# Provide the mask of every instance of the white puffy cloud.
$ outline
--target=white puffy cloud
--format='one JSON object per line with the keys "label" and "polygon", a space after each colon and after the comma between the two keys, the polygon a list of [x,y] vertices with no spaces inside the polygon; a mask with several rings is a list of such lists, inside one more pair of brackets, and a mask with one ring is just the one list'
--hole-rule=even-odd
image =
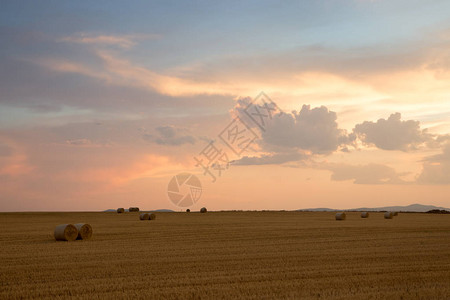
{"label": "white puffy cloud", "polygon": [[337,117],[335,112],[329,111],[327,107],[323,106],[310,109],[310,105],[303,105],[301,110],[297,112],[287,113],[281,113],[274,118],[272,123],[262,135],[263,140],[263,144],[282,147],[306,150],[316,154],[328,154],[337,150],[339,146],[350,142],[352,138],[347,135],[345,130],[339,129],[336,121]]}
{"label": "white puffy cloud", "polygon": [[282,164],[286,162],[305,160],[309,159],[315,155],[326,155],[338,150],[341,145],[344,151],[348,151],[347,145],[351,144],[354,139],[354,134],[348,135],[345,130],[338,128],[336,113],[324,106],[312,108],[308,105],[303,105],[300,111],[293,111],[290,113],[281,112],[278,107],[271,113],[273,118],[269,118],[269,112],[263,112],[267,115],[265,119],[266,125],[262,131],[246,116],[244,112],[251,100],[250,98],[242,98],[237,101],[235,109],[238,113],[253,129],[261,134],[261,139],[256,142],[259,144],[259,149],[263,154],[252,156],[245,156],[234,162],[235,165],[241,165]]}
{"label": "white puffy cloud", "polygon": [[380,119],[376,122],[367,121],[356,125],[353,131],[362,142],[368,145],[374,145],[380,149],[389,150],[397,150],[406,151],[414,149],[418,146],[431,139],[431,135],[426,130],[421,130],[419,121],[410,120],[402,121],[400,113],[394,113],[387,119]]}

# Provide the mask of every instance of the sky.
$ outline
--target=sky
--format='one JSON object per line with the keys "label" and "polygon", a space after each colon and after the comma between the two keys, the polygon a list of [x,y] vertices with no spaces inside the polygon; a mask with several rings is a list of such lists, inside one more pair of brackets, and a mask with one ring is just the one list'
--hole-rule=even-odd
{"label": "sky", "polygon": [[[134,206],[146,209],[196,210],[204,206],[211,210],[288,210],[319,207],[344,208],[373,207],[418,203],[450,207],[450,11],[449,1],[320,0],[316,1],[168,1],[78,1],[2,1],[0,7],[0,211],[91,211]],[[181,188],[175,194],[186,200],[182,203],[167,192],[174,177]],[[197,178],[202,192],[195,195],[186,178]]]}

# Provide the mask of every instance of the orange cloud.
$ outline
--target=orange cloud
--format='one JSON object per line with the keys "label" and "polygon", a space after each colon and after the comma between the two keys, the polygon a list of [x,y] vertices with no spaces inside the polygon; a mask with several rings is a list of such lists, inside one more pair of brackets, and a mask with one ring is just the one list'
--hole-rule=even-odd
{"label": "orange cloud", "polygon": [[[287,110],[296,109],[303,104],[324,105],[337,112],[340,118],[339,122],[342,127],[349,130],[356,123],[383,117],[388,113],[399,111],[408,119],[419,119],[427,127],[431,127],[438,134],[450,128],[450,121],[442,117],[427,117],[450,110],[450,105],[447,100],[450,89],[450,76],[447,69],[448,52],[446,44],[436,48],[430,47],[429,52],[422,54],[416,64],[401,68],[379,70],[375,72],[364,72],[356,76],[349,76],[345,70],[316,71],[313,66],[303,70],[279,70],[277,65],[272,63],[263,68],[264,72],[241,72],[242,66],[231,66],[231,72],[220,73],[220,61],[214,74],[208,74],[203,64],[192,65],[187,73],[202,74],[196,78],[179,75],[185,73],[182,67],[171,70],[170,75],[148,69],[120,56],[116,52],[108,51],[104,48],[95,48],[94,54],[103,61],[102,65],[94,66],[68,60],[48,59],[40,59],[35,62],[55,71],[75,73],[99,79],[111,85],[128,86],[157,92],[161,94],[177,97],[181,96],[214,95],[254,96],[263,90],[278,102],[280,106]],[[91,45],[101,44],[106,45],[119,44],[124,48],[133,46],[141,36],[110,36],[81,34],[64,38],[64,42],[76,42]]]}
{"label": "orange cloud", "polygon": [[124,48],[130,48],[136,45],[138,39],[139,40],[158,38],[160,37],[160,35],[154,34],[141,34],[119,35],[95,35],[87,33],[78,33],[78,34],[62,38],[59,40],[66,42],[86,44],[103,45],[115,45]]}
{"label": "orange cloud", "polygon": [[103,167],[90,168],[88,167],[82,169],[76,172],[64,173],[63,177],[68,180],[78,180],[78,181],[95,183],[99,189],[108,191],[112,189],[124,186],[137,179],[165,177],[168,174],[176,174],[178,171],[186,169],[188,167],[181,163],[173,163],[169,157],[150,154],[149,155],[145,155],[133,160],[129,165],[112,166],[107,168]]}
{"label": "orange cloud", "polygon": [[0,144],[4,144],[11,150],[9,154],[0,156],[0,175],[5,175],[9,176],[14,177],[29,173],[35,168],[28,163],[28,158],[23,149],[16,143],[10,139],[2,138],[0,140]]}

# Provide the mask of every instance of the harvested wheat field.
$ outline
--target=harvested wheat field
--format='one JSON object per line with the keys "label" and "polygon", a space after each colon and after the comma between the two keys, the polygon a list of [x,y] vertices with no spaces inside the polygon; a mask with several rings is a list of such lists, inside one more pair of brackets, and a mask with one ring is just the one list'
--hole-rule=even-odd
{"label": "harvested wheat field", "polygon": [[[421,214],[403,213],[391,220],[384,220],[384,213],[371,213],[370,219],[361,219],[359,212],[349,212],[345,221],[336,222],[334,212],[210,212],[206,214],[194,213],[157,213],[157,220],[150,222],[141,222],[136,214],[119,214],[115,213],[0,213],[0,252],[2,260],[0,267],[0,299],[20,298],[135,299],[212,299],[235,298],[258,299],[296,299],[300,298],[325,299],[450,299],[450,215]],[[90,241],[55,242],[52,232],[57,224],[88,222],[96,232]]]}

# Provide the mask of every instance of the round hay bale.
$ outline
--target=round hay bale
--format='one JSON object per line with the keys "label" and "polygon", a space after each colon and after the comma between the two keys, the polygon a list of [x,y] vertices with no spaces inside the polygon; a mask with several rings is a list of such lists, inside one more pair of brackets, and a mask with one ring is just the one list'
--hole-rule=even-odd
{"label": "round hay bale", "polygon": [[385,212],[384,217],[386,219],[392,219],[393,217],[393,213],[391,212]]}
{"label": "round hay bale", "polygon": [[125,209],[123,208],[118,208],[117,211],[117,213],[124,213],[125,211]]}
{"label": "round hay bale", "polygon": [[148,213],[141,213],[139,217],[141,221],[142,220],[149,220],[150,216]]}
{"label": "round hay bale", "polygon": [[369,216],[369,212],[362,212],[361,214],[361,218],[368,218]]}
{"label": "round hay bale", "polygon": [[139,212],[139,208],[137,207],[130,207],[129,210],[129,212]]}
{"label": "round hay bale", "polygon": [[74,225],[77,228],[78,232],[77,240],[87,240],[91,238],[93,233],[93,232],[92,228],[90,224],[80,223]]}
{"label": "round hay bale", "polygon": [[398,216],[398,212],[393,212],[393,216]]}
{"label": "round hay bale", "polygon": [[345,220],[346,218],[346,214],[343,212],[339,213],[336,213],[335,218],[337,220]]}
{"label": "round hay bale", "polygon": [[186,212],[190,212],[190,209],[186,209]]}
{"label": "round hay bale", "polygon": [[156,219],[156,215],[152,213],[150,213],[149,216],[149,220],[155,220]]}
{"label": "round hay bale", "polygon": [[57,241],[75,241],[78,235],[78,231],[76,227],[72,224],[63,224],[56,226],[56,227],[54,231],[54,236]]}
{"label": "round hay bale", "polygon": [[207,211],[206,207],[202,207],[200,210],[200,213],[206,213]]}

